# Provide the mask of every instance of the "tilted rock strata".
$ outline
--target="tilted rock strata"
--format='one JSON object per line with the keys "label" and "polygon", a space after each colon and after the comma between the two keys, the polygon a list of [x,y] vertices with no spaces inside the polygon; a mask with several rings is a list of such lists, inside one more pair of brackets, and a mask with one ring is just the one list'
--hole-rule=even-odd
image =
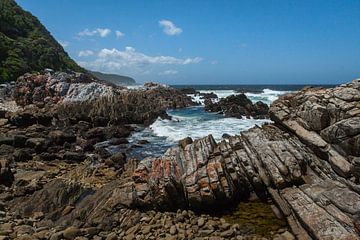
{"label": "tilted rock strata", "polygon": [[358,175],[358,172],[351,172],[357,163],[356,159],[360,156],[360,80],[355,80],[351,83],[330,89],[308,89],[295,93],[291,93],[283,96],[273,103],[270,109],[270,113],[272,120],[286,128],[297,135],[301,140],[316,151],[318,156],[328,161],[336,172],[347,179],[353,175]]}
{"label": "tilted rock strata", "polygon": [[[359,177],[359,162],[356,144],[359,132],[357,123],[359,103],[357,94],[359,82],[354,82],[331,90],[319,89],[309,89],[280,98],[271,108],[270,115],[275,123],[253,128],[218,143],[210,136],[194,141],[188,139],[181,142],[180,146],[171,148],[162,157],[145,159],[140,162],[129,160],[124,167],[124,171],[115,179],[104,181],[98,190],[87,193],[86,187],[76,188],[73,182],[82,183],[91,179],[91,174],[82,175],[71,173],[60,175],[62,183],[48,182],[50,191],[60,192],[55,184],[65,184],[63,189],[77,189],[72,195],[74,199],[69,198],[60,203],[45,201],[43,205],[35,206],[32,198],[40,199],[49,193],[46,186],[29,197],[14,200],[12,209],[16,209],[16,215],[32,216],[39,210],[46,212],[43,224],[49,224],[49,219],[53,225],[87,227],[95,225],[105,229],[111,227],[111,223],[121,223],[123,208],[157,209],[164,210],[168,209],[189,208],[195,209],[224,207],[240,199],[246,199],[252,191],[260,197],[270,196],[286,218],[297,239],[359,239],[360,188],[357,182]],[[326,102],[334,104],[346,102],[346,106],[339,104],[339,111],[332,110],[332,105],[320,105]],[[28,144],[36,145],[42,139],[33,139]],[[97,130],[87,134],[96,136]],[[55,142],[57,134],[51,134]],[[90,167],[85,164],[82,171]],[[51,208],[55,203],[59,209]],[[66,213],[58,214],[60,210]],[[52,213],[47,217],[47,211]]]}
{"label": "tilted rock strata", "polygon": [[[115,190],[122,192],[121,198],[110,198],[119,204],[130,207],[166,209],[179,207],[204,208],[225,205],[239,198],[246,198],[251,191],[255,191],[259,196],[269,194],[285,216],[299,239],[358,239],[358,214],[360,210],[360,189],[357,184],[358,166],[351,163],[351,159],[358,159],[356,153],[346,145],[342,146],[336,143],[336,138],[331,133],[336,133],[346,140],[356,138],[358,133],[357,114],[341,113],[334,119],[330,118],[326,123],[312,122],[314,116],[324,119],[320,113],[326,112],[317,108],[308,112],[302,111],[296,101],[305,98],[305,104],[312,99],[321,100],[323,94],[332,92],[334,97],[328,97],[330,102],[336,102],[339,98],[347,100],[347,110],[353,113],[357,111],[358,103],[357,97],[348,93],[354,94],[359,84],[355,82],[332,90],[316,89],[308,89],[291,96],[287,95],[276,102],[272,109],[272,119],[277,123],[273,125],[266,125],[261,128],[256,127],[217,144],[211,136],[170,149],[160,158],[148,158],[139,163],[132,175],[132,182],[128,182]],[[285,115],[292,111],[283,107],[296,106],[301,115]],[[326,130],[319,134],[309,126],[309,123],[313,128]],[[299,116],[312,116],[308,120]],[[275,111],[280,105],[284,109]],[[347,96],[341,96],[342,91]],[[286,128],[292,130],[287,133]],[[342,130],[330,130],[333,128]]]}

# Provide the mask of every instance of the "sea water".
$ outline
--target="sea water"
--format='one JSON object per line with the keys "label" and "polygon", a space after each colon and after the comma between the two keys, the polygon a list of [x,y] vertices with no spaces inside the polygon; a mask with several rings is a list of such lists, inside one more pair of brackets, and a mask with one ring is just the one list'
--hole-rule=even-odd
{"label": "sea water", "polygon": [[[204,102],[199,95],[188,95],[196,102],[202,105],[182,109],[168,110],[167,113],[171,116],[172,120],[164,119],[158,119],[148,127],[137,126],[137,131],[135,131],[129,139],[130,145],[132,148],[128,155],[137,157],[141,159],[148,156],[160,156],[170,147],[176,145],[178,141],[188,136],[195,140],[212,134],[216,141],[220,141],[224,134],[235,135],[256,125],[260,126],[267,122],[272,122],[268,119],[254,119],[244,117],[241,119],[225,117],[221,114],[205,112],[204,107]],[[256,89],[256,93],[250,92],[245,93],[250,100],[254,102],[261,101],[269,105],[281,95],[294,90],[289,87],[287,89],[283,87],[277,89],[272,89],[268,88]],[[231,95],[241,94],[235,91],[240,87],[234,86],[230,86],[195,86],[196,90],[202,93],[214,93],[220,98],[224,98]],[[147,140],[148,144],[138,144],[139,140]],[[177,88],[190,87],[194,86],[173,86]],[[253,85],[252,88],[247,86],[245,89],[255,89]],[[255,86],[258,88],[262,86]]]}

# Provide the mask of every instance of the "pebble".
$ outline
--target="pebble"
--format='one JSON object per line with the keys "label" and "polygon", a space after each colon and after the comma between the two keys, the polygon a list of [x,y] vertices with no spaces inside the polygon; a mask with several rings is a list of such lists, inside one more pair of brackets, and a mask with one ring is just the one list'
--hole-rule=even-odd
{"label": "pebble", "polygon": [[200,217],[197,222],[197,225],[200,227],[204,226],[205,222],[205,219],[202,217]]}
{"label": "pebble", "polygon": [[170,233],[171,235],[175,235],[177,233],[177,229],[174,225],[170,227]]}

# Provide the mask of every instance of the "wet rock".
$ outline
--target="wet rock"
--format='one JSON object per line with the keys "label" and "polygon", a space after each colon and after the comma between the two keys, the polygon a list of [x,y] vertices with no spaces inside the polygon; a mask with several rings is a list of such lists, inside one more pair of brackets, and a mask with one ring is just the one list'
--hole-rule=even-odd
{"label": "wet rock", "polygon": [[202,100],[203,99],[209,100],[212,99],[216,99],[219,97],[213,92],[209,93],[199,93],[199,94]]}
{"label": "wet rock", "polygon": [[216,112],[221,113],[228,117],[232,117],[241,118],[244,116],[258,118],[267,118],[268,114],[268,106],[262,102],[258,102],[254,104],[247,98],[245,94],[240,94],[238,95],[232,95],[225,98],[221,99],[217,102],[213,102],[210,100],[205,100],[205,110],[211,112]]}
{"label": "wet rock", "polygon": [[186,148],[185,147],[193,142],[192,138],[188,137],[185,138],[179,141],[179,146],[181,146],[182,148]]}
{"label": "wet rock", "polygon": [[183,88],[179,90],[184,94],[196,94],[200,93],[193,88]]}
{"label": "wet rock", "polygon": [[142,139],[143,140],[139,140],[138,143],[138,144],[145,145],[143,144],[147,144],[150,142],[148,140]]}

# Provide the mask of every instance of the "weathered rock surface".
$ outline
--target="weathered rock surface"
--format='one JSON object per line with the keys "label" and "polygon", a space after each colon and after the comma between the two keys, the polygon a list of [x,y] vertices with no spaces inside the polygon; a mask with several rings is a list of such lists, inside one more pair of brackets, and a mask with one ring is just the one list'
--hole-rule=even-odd
{"label": "weathered rock surface", "polygon": [[215,112],[223,114],[228,117],[237,117],[235,118],[249,117],[260,118],[260,119],[268,117],[268,107],[264,102],[259,101],[254,104],[247,98],[245,94],[240,94],[238,95],[232,95],[220,100],[217,102],[213,102],[212,100],[208,99],[205,100],[205,110],[211,112]]}
{"label": "weathered rock surface", "polygon": [[176,108],[187,107],[193,105],[191,98],[182,93],[178,90],[162,85],[153,83],[145,84],[143,89],[133,90],[96,81],[83,74],[58,72],[54,73],[49,73],[42,75],[36,75],[26,74],[17,80],[14,95],[16,102],[22,106],[31,104],[35,104],[39,107],[48,106],[51,110],[51,114],[58,114],[60,118],[64,118],[71,119],[75,122],[82,120],[101,125],[125,123],[143,123],[148,124],[155,120],[158,116],[167,117],[165,110],[169,108]]}
{"label": "weathered rock surface", "polygon": [[[344,139],[352,138],[358,134],[356,119],[358,114],[344,114],[342,118],[330,119],[320,124],[312,118],[326,119],[323,115],[325,111],[318,111],[319,107],[306,113],[302,111],[301,102],[295,102],[303,96],[310,97],[302,103],[308,105],[309,99],[327,99],[326,93],[332,93],[329,101],[334,102],[347,98],[347,110],[355,113],[358,103],[356,96],[347,95],[355,92],[346,88],[355,89],[360,85],[356,82],[330,90],[318,89],[310,89],[282,98],[275,103],[271,111],[275,125],[266,125],[261,128],[257,127],[218,143],[210,136],[169,149],[162,158],[148,158],[138,163],[133,173],[126,177],[126,184],[119,183],[107,189],[114,189],[107,200],[112,205],[102,204],[95,207],[101,212],[119,205],[130,207],[164,209],[174,209],[180,207],[189,207],[195,209],[221,207],[242,198],[247,198],[252,191],[261,197],[270,196],[286,218],[294,233],[298,239],[358,239],[357,218],[360,207],[360,190],[355,178],[357,166],[352,166],[351,159],[358,157],[354,152],[338,144],[330,129],[335,127],[343,130],[333,131]],[[81,206],[72,217],[83,215]],[[95,195],[89,199],[100,199]],[[327,131],[319,134],[320,129]],[[341,96],[342,91],[347,96]],[[290,107],[295,107],[293,113]]]}
{"label": "weathered rock surface", "polygon": [[[0,188],[0,201],[4,201],[6,222],[0,222],[1,233],[12,238],[37,234],[53,239],[80,237],[110,239],[117,237],[121,239],[194,239],[233,239],[242,234],[241,229],[218,218],[195,214],[190,211],[166,213],[156,212],[152,210],[203,209],[213,209],[225,208],[254,194],[261,198],[271,198],[288,223],[294,236],[285,230],[278,234],[277,239],[338,239],[359,239],[360,188],[358,182],[360,174],[359,138],[360,80],[332,89],[307,89],[281,97],[270,107],[270,116],[274,123],[251,129],[217,143],[211,135],[197,140],[187,138],[158,158],[149,157],[140,162],[135,159],[128,159],[122,154],[112,156],[101,143],[108,138],[120,139],[127,136],[126,125],[109,124],[113,120],[100,105],[107,101],[102,98],[87,101],[99,104],[91,116],[85,109],[84,118],[76,118],[72,125],[66,124],[61,119],[70,108],[63,107],[69,102],[59,99],[58,105],[64,112],[57,111],[48,122],[46,117],[38,117],[47,112],[42,107],[36,115],[7,114],[9,122],[1,128],[4,134],[0,151],[4,156],[15,157],[16,171],[13,182],[7,190]],[[171,91],[151,83],[139,93],[128,91],[128,102],[139,101],[137,97],[166,91],[158,96],[166,96],[156,104],[171,107]],[[113,97],[106,105],[118,116],[117,112],[110,105],[117,102],[119,98]],[[104,118],[108,125],[94,124],[97,116]],[[32,121],[29,126],[24,118]],[[19,153],[19,148],[28,153]],[[144,102],[144,112],[148,111]]]}

